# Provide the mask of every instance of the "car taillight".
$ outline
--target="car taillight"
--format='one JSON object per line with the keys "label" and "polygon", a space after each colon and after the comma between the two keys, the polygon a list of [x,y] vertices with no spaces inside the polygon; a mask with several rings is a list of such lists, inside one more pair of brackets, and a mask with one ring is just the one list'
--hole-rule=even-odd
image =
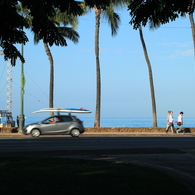
{"label": "car taillight", "polygon": [[82,121],[77,121],[77,123],[82,124]]}

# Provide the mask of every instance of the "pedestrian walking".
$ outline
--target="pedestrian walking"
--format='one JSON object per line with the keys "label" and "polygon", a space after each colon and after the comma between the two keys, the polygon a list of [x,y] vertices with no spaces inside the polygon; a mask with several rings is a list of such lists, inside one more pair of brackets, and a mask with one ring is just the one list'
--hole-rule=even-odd
{"label": "pedestrian walking", "polygon": [[175,123],[177,122],[175,121],[174,120],[173,115],[173,111],[170,111],[168,122],[169,122],[169,125],[166,131],[167,134],[170,128],[172,128],[172,133],[175,133],[174,124]]}
{"label": "pedestrian walking", "polygon": [[180,111],[180,115],[179,113],[177,124],[179,127],[176,132],[179,133],[181,133],[183,128],[183,114],[185,113],[181,112]]}
{"label": "pedestrian walking", "polygon": [[166,132],[169,126],[169,116],[171,111],[168,111],[168,114],[166,120]]}

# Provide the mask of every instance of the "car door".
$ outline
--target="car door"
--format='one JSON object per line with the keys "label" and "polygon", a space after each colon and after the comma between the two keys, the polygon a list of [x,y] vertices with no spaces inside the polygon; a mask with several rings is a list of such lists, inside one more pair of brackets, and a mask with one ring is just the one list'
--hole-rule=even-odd
{"label": "car door", "polygon": [[41,130],[42,134],[57,134],[59,131],[57,124],[58,123],[54,123],[51,121],[54,121],[54,117],[51,117],[47,119],[42,122],[40,130]]}
{"label": "car door", "polygon": [[56,123],[58,131],[58,132],[63,134],[64,132],[66,134],[67,132],[68,134],[71,128],[72,122],[72,118],[69,116],[61,116],[60,119],[61,120],[57,123]]}

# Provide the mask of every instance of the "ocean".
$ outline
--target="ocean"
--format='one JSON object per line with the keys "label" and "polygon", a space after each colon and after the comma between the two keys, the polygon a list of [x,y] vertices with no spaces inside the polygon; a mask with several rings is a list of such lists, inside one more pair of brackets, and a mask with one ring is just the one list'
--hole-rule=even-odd
{"label": "ocean", "polygon": [[[102,117],[100,121],[100,126],[103,127],[152,127],[152,118],[148,117]],[[79,119],[82,120],[85,127],[93,127],[94,125],[94,117],[80,117],[79,115]],[[25,121],[25,125],[35,122],[36,122],[40,121],[44,119],[44,117],[26,117]],[[195,127],[195,118],[184,118],[184,126],[187,127]],[[165,127],[166,125],[166,117],[158,117],[157,120],[158,127]],[[176,123],[175,126],[177,127]]]}

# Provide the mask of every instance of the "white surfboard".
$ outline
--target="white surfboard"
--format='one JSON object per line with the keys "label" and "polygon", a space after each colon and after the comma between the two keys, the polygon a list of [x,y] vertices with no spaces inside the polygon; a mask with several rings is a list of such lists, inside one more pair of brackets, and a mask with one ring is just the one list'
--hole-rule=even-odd
{"label": "white surfboard", "polygon": [[32,112],[34,113],[49,112],[56,112],[60,113],[58,112],[71,113],[90,113],[92,112],[86,109],[84,109],[80,108],[82,109],[72,108],[43,108],[45,109],[41,109],[37,111]]}

